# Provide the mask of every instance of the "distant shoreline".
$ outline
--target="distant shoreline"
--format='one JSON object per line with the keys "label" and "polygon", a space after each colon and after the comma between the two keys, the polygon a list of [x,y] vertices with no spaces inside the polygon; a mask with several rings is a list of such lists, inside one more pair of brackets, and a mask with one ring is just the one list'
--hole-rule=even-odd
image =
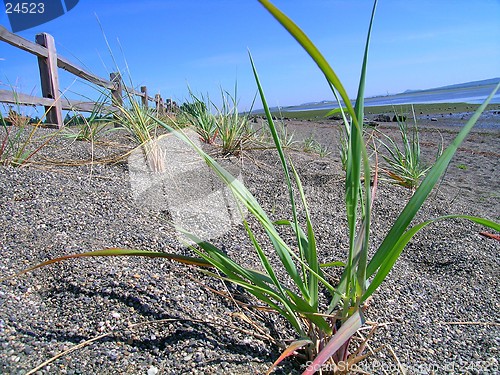
{"label": "distant shoreline", "polygon": [[[451,119],[456,119],[456,126],[460,126],[464,124],[464,119],[468,118],[480,106],[479,104],[457,103],[434,103],[430,104],[417,104],[413,105],[417,121],[424,119],[428,119],[435,118],[439,120],[447,117],[449,124]],[[332,109],[322,109],[318,110],[290,111],[283,110],[281,111],[272,111],[271,113],[278,118],[283,118],[303,120],[316,120],[314,121],[328,120],[327,115]],[[371,122],[377,115],[388,115],[392,117],[396,111],[397,112],[411,118],[412,105],[387,105],[383,106],[369,106],[365,107],[365,117]],[[481,117],[488,119],[487,123],[477,127],[496,128],[500,128],[500,103],[489,104]]]}
{"label": "distant shoreline", "polygon": [[[422,90],[408,90],[404,92],[395,94],[374,96],[365,98],[365,107],[377,107],[408,106],[412,105],[425,106],[431,106],[429,111],[433,112],[435,107],[439,108],[444,106],[453,108],[457,106],[464,107],[477,106],[483,103],[500,81],[500,77],[491,79],[464,83]],[[274,112],[282,112],[293,113],[307,111],[323,111],[327,112],[338,107],[338,102],[330,100],[326,100],[319,102],[312,102],[278,108],[276,107],[270,109]],[[491,99],[490,104],[496,104],[500,105],[500,92],[497,92],[495,96]],[[253,113],[264,113],[260,109]]]}

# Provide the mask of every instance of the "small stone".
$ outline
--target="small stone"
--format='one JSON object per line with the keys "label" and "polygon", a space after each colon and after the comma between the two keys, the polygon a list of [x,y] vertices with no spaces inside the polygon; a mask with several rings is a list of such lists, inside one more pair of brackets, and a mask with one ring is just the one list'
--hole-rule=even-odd
{"label": "small stone", "polygon": [[113,312],[111,315],[112,317],[116,319],[120,319],[121,318],[121,314],[117,312]]}
{"label": "small stone", "polygon": [[112,361],[116,361],[118,359],[118,355],[116,351],[112,351],[108,352],[108,358]]}
{"label": "small stone", "polygon": [[34,351],[32,347],[28,345],[26,346],[25,346],[24,350],[23,350],[26,355],[31,355],[33,352]]}
{"label": "small stone", "polygon": [[150,366],[150,367],[147,372],[147,375],[157,375],[159,371],[159,369],[158,368],[154,366]]}

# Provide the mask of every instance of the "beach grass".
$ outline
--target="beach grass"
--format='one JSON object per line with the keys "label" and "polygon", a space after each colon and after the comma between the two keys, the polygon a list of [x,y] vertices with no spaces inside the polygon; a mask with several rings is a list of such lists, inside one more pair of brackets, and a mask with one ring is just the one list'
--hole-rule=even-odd
{"label": "beach grass", "polygon": [[[304,348],[302,359],[313,361],[303,374],[313,374],[325,364],[333,368],[342,363],[354,364],[363,359],[362,350],[358,346],[355,357],[349,356],[351,341],[355,333],[366,323],[363,315],[373,294],[387,277],[406,245],[418,231],[438,220],[453,218],[464,218],[497,230],[500,226],[488,220],[464,215],[449,215],[431,219],[410,228],[411,222],[446,169],[455,152],[473,126],[485,106],[481,107],[431,169],[427,176],[391,227],[373,256],[369,258],[371,211],[377,185],[377,173],[375,168],[373,181],[369,157],[363,137],[363,121],[365,110],[363,100],[369,41],[376,5],[375,1],[369,28],[358,95],[360,99],[353,107],[337,75],[305,34],[287,17],[266,0],[260,0],[266,8],[306,50],[324,73],[330,87],[345,100],[350,121],[345,124],[349,131],[346,154],[345,200],[348,226],[349,244],[345,260],[324,265],[320,263],[316,238],[301,179],[291,160],[284,154],[282,144],[268,107],[255,65],[251,58],[253,72],[282,168],[282,180],[289,194],[292,218],[273,221],[248,189],[184,134],[155,119],[154,114],[137,111],[123,111],[124,120],[141,145],[151,141],[151,130],[160,125],[191,146],[227,186],[244,209],[248,210],[272,243],[274,253],[280,261],[279,269],[286,273],[286,278],[281,277],[258,236],[243,217],[243,225],[264,270],[258,271],[241,265],[220,248],[178,228],[187,237],[199,246],[190,247],[197,257],[129,249],[113,248],[55,258],[24,271],[28,271],[67,259],[92,256],[138,256],[168,259],[200,267],[206,275],[233,283],[247,291],[269,309],[281,315],[296,332],[296,342],[282,341],[277,343],[284,351],[274,364]],[[327,268],[343,266],[343,272],[338,284],[331,284],[325,275]],[[278,227],[289,227],[295,235],[292,246],[280,235]],[[327,310],[321,304],[324,291],[329,293]]]}

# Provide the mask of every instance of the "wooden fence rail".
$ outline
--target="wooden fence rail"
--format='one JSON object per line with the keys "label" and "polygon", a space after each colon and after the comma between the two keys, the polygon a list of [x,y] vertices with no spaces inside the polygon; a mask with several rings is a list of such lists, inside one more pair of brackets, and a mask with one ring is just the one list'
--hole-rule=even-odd
{"label": "wooden fence rail", "polygon": [[64,69],[76,76],[103,88],[111,91],[112,105],[104,106],[103,111],[108,114],[116,111],[116,105],[123,105],[122,91],[126,90],[127,94],[141,97],[141,102],[144,107],[148,108],[148,101],[155,102],[156,108],[159,112],[164,111],[165,106],[163,100],[158,93],[154,98],[147,95],[147,87],[142,86],[140,92],[124,85],[119,73],[110,73],[110,80],[104,79],[89,72],[56,53],[54,38],[48,33],[37,34],[34,43],[8,31],[7,29],[0,25],[0,40],[20,49],[37,56],[40,73],[42,97],[38,97],[6,90],[0,90],[0,102],[23,105],[45,106],[46,112],[46,122],[58,128],[63,126],[62,110],[75,110],[83,112],[93,112],[96,103],[91,102],[75,101],[64,98],[59,89],[58,68]]}

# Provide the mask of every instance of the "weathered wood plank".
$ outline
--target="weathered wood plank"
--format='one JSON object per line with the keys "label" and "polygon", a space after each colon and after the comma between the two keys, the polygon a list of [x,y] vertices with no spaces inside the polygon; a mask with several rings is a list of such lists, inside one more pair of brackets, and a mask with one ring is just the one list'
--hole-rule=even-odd
{"label": "weathered wood plank", "polygon": [[[64,110],[70,110],[76,112],[93,112],[99,104],[94,102],[90,102],[76,101],[64,99],[62,102],[62,106]],[[117,108],[110,105],[106,105],[104,106],[100,106],[100,113],[107,115],[107,114],[111,114],[119,110]]]}
{"label": "weathered wood plank", "polygon": [[[48,58],[48,50],[42,46],[32,42],[10,32],[2,26],[0,26],[0,41],[3,41],[13,46],[35,55],[41,58]],[[74,64],[64,57],[59,55],[57,58],[57,66],[81,78],[107,89],[112,89],[113,87],[112,83],[93,74],[88,72],[84,69]]]}
{"label": "weathered wood plank", "polygon": [[[46,48],[21,37],[9,31],[4,27],[0,25],[0,40],[20,49],[35,55],[40,58],[48,58],[48,52]],[[87,71],[83,68],[73,63],[63,56],[57,56],[57,66],[73,74],[78,77],[104,88],[110,90],[114,89],[114,84],[110,81],[97,76]],[[148,100],[154,102],[155,98],[148,96],[147,93],[140,92],[130,87],[124,86],[123,88],[129,93]]]}
{"label": "weathered wood plank", "polygon": [[45,48],[8,31],[6,28],[0,25],[0,41],[3,41],[11,45],[28,52],[36,55],[39,57],[48,57],[48,53]]}
{"label": "weathered wood plank", "polygon": [[53,99],[46,98],[42,98],[26,94],[21,93],[17,93],[7,90],[0,90],[0,102],[11,104],[29,105],[36,106],[49,106],[53,105],[54,101]]}
{"label": "weathered wood plank", "polygon": [[[0,90],[0,102],[16,105],[31,106],[54,106],[54,99],[43,98],[21,93],[16,93],[6,90]],[[77,112],[93,112],[97,104],[94,102],[90,102],[69,100],[65,98],[60,99],[62,110],[69,110]],[[110,105],[102,106],[101,113],[108,114],[118,111],[116,107]]]}
{"label": "weathered wood plank", "polygon": [[111,90],[112,96],[112,101],[113,105],[121,106],[123,104],[122,89],[122,82],[121,77],[119,73],[110,73],[110,79],[113,84],[113,89]]}
{"label": "weathered wood plank", "polygon": [[48,57],[38,57],[38,61],[41,81],[42,97],[54,99],[52,106],[45,106],[46,118],[49,123],[55,124],[60,128],[64,126],[62,112],[61,102],[59,98],[61,95],[59,91],[59,85],[57,61],[57,56],[54,38],[49,34],[46,33],[36,34],[36,40],[37,44],[45,47],[48,53]]}
{"label": "weathered wood plank", "polygon": [[165,111],[164,103],[162,98],[160,94],[156,94],[155,96],[156,108],[156,112],[161,115],[164,115]]}
{"label": "weathered wood plank", "polygon": [[96,85],[104,88],[109,90],[113,88],[113,84],[109,81],[101,78],[93,74],[88,72],[82,68],[74,64],[62,56],[58,56],[58,67],[59,67],[73,74],[78,77],[90,82]]}

